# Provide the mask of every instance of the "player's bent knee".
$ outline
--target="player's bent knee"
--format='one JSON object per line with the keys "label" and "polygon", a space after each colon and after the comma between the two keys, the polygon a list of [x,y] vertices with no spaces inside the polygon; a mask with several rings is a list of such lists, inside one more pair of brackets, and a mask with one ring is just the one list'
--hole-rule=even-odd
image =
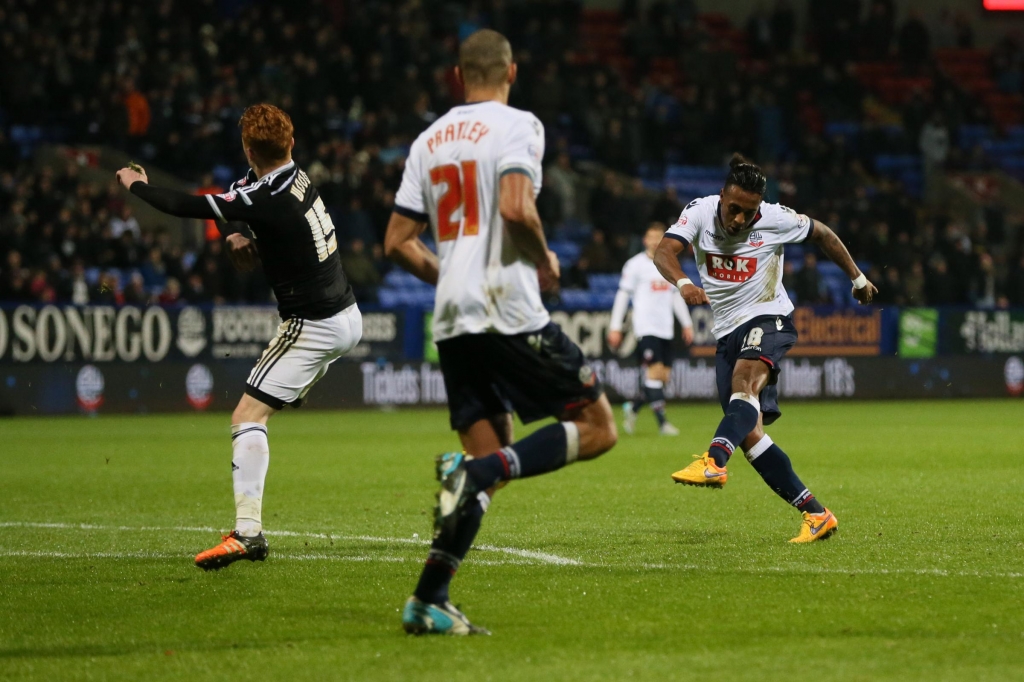
{"label": "player's bent knee", "polygon": [[244,394],[232,414],[232,424],[236,424],[252,422],[259,423],[265,423],[277,410],[257,400],[248,394]]}
{"label": "player's bent knee", "polygon": [[598,401],[587,406],[578,417],[577,423],[580,428],[580,443],[579,458],[583,460],[595,458],[611,449],[617,442],[618,437],[616,423],[607,397],[602,395]]}

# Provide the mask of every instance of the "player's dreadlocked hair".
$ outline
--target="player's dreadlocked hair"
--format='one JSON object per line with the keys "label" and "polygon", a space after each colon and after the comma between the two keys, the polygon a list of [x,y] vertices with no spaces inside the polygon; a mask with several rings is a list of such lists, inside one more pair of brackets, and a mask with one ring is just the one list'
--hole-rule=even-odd
{"label": "player's dreadlocked hair", "polygon": [[725,183],[725,188],[734,185],[745,191],[755,193],[761,196],[765,194],[767,181],[762,169],[737,152],[730,160],[730,171]]}

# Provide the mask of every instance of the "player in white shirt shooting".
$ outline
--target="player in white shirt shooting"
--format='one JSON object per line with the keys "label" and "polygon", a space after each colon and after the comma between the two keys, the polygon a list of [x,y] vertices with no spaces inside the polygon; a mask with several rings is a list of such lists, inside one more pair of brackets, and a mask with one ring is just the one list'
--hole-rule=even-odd
{"label": "player in white shirt shooting", "polygon": [[617,351],[623,340],[622,328],[627,308],[632,300],[632,327],[637,342],[636,353],[641,369],[639,381],[640,397],[634,401],[626,401],[623,405],[623,430],[630,435],[634,433],[638,411],[648,403],[658,423],[660,434],[675,437],[680,431],[666,419],[664,387],[670,379],[673,360],[672,343],[674,336],[673,312],[681,325],[685,342],[688,346],[693,340],[693,328],[688,308],[675,289],[662,277],[653,260],[655,252],[667,229],[662,223],[655,222],[648,227],[643,238],[644,251],[628,260],[623,268],[611,315],[611,321],[607,339],[610,348]]}
{"label": "player in white shirt shooting", "polygon": [[[817,245],[852,281],[854,299],[863,304],[870,303],[877,291],[859,269],[840,240],[828,226],[780,205],[763,201],[767,180],[760,168],[736,156],[721,193],[692,201],[667,233],[655,253],[655,262],[662,275],[676,286],[689,305],[710,304],[714,317],[713,333],[718,341],[716,371],[720,401],[725,414],[707,451],[688,466],[672,475],[675,482],[704,487],[722,487],[728,479],[726,464],[736,448],[741,447],[754,468],[778,495],[801,512],[804,518],[798,534],[791,542],[803,543],[826,539],[839,527],[836,517],[815,498],[797,476],[788,457],[763,430],[779,418],[778,391],[779,362],[797,341],[797,332],[790,316],[794,308],[782,284],[784,245],[807,242]],[[695,286],[680,269],[679,255],[692,243],[703,288]]]}

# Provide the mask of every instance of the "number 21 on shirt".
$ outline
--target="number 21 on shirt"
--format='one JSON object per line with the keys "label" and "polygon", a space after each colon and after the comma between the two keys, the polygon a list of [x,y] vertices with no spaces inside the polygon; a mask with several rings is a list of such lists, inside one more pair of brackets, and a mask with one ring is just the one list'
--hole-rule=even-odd
{"label": "number 21 on shirt", "polygon": [[[443,183],[447,186],[437,203],[437,219],[438,241],[443,242],[458,239],[461,226],[463,236],[474,236],[479,234],[479,214],[476,175],[476,161],[467,160],[458,165],[454,164],[439,166],[430,169],[431,184],[435,186]],[[462,208],[462,220],[452,220],[453,213]]]}

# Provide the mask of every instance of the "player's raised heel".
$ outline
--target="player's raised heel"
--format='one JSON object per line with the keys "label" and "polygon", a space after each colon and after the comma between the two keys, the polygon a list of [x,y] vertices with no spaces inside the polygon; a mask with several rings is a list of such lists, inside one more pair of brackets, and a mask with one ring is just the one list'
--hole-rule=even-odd
{"label": "player's raised heel", "polygon": [[240,536],[236,530],[231,533],[222,537],[222,543],[197,555],[195,559],[195,565],[207,571],[220,569],[240,560],[245,559],[251,561],[264,561],[269,553],[269,547],[266,539],[262,532],[253,537]]}
{"label": "player's raised heel", "polygon": [[687,485],[719,489],[723,487],[729,478],[726,467],[718,467],[707,451],[702,455],[694,455],[694,462],[683,469],[672,474],[672,479],[677,483]]}
{"label": "player's raised heel", "polygon": [[838,520],[828,508],[820,513],[803,512],[803,518],[798,535],[790,540],[791,543],[807,543],[828,539],[838,530]]}
{"label": "player's raised heel", "polygon": [[403,628],[407,634],[419,635],[428,634],[469,635],[491,635],[487,629],[473,625],[450,601],[443,604],[432,604],[423,602],[413,596],[407,600],[402,617]]}
{"label": "player's raised heel", "polygon": [[468,476],[465,466],[468,456],[458,452],[449,452],[436,457],[436,476],[442,487],[436,495],[437,501],[434,514],[434,538],[438,537],[443,533],[453,530],[459,515],[467,502],[477,491]]}

